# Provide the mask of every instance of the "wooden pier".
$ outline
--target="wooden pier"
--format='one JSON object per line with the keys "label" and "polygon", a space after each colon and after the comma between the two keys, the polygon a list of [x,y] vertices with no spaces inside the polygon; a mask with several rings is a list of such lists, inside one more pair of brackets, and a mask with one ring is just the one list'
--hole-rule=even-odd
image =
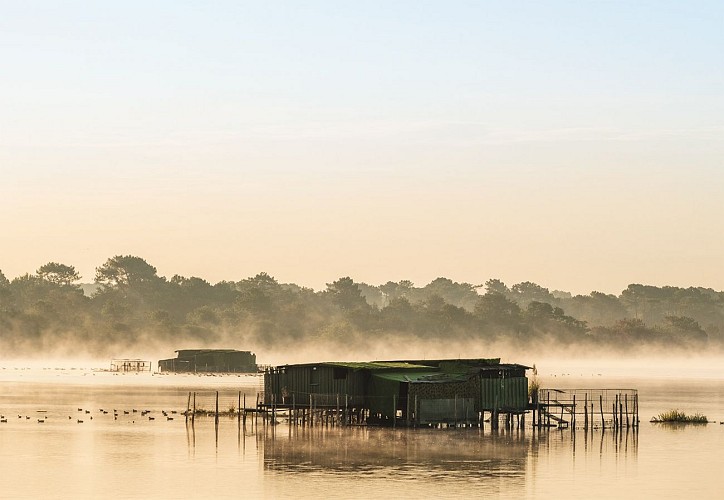
{"label": "wooden pier", "polygon": [[[525,408],[503,406],[495,397],[490,408],[476,409],[468,398],[455,395],[450,399],[435,400],[441,407],[425,407],[417,396],[408,397],[403,404],[396,394],[378,401],[362,400],[347,394],[307,394],[302,398],[297,391],[279,401],[274,393],[269,394],[259,388],[248,394],[241,391],[224,391],[220,411],[219,392],[204,391],[197,407],[197,392],[188,392],[185,417],[191,425],[198,416],[212,418],[218,427],[220,418],[235,419],[245,428],[249,419],[253,429],[259,424],[273,427],[283,422],[290,427],[332,427],[372,425],[407,428],[488,428],[493,431],[534,429],[606,430],[639,429],[639,392],[634,389],[539,389]],[[380,409],[388,409],[388,414],[379,413]],[[529,412],[533,418],[526,423]],[[376,407],[378,414],[371,409]]]}
{"label": "wooden pier", "polygon": [[581,427],[585,430],[612,428],[610,429],[639,428],[639,416],[638,391],[634,389],[538,389],[537,398],[530,404],[533,412],[533,426],[539,428],[545,427],[574,428]]}

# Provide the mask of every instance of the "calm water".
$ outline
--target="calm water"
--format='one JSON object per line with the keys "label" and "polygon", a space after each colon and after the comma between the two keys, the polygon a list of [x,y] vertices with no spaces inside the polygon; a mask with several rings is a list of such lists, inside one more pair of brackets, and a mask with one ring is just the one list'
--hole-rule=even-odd
{"label": "calm water", "polygon": [[[177,413],[185,409],[189,391],[197,391],[197,406],[213,409],[215,390],[219,390],[222,410],[238,403],[238,389],[245,394],[248,407],[253,405],[260,380],[254,377],[210,377],[95,374],[89,371],[33,370],[0,369],[0,412],[9,422],[0,424],[0,498],[237,498],[249,496],[268,498],[381,498],[401,497],[446,498],[475,496],[565,498],[659,497],[722,498],[724,489],[724,409],[724,379],[632,379],[557,377],[545,377],[543,383],[552,387],[632,387],[640,390],[642,427],[639,432],[532,431],[410,430],[351,428],[291,429],[283,423],[275,427],[240,428],[234,418],[221,418],[217,433],[213,418],[198,418],[193,428]],[[718,423],[701,426],[664,426],[647,423],[650,417],[671,408],[703,413]],[[154,421],[139,413],[149,409]]]}

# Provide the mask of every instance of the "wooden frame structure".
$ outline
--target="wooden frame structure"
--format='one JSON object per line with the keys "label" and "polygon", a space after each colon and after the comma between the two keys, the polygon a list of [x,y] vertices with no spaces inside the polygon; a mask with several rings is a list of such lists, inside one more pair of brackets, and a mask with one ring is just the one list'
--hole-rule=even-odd
{"label": "wooden frame structure", "polygon": [[115,372],[150,372],[152,368],[152,362],[150,361],[138,359],[112,359],[110,366],[110,371]]}

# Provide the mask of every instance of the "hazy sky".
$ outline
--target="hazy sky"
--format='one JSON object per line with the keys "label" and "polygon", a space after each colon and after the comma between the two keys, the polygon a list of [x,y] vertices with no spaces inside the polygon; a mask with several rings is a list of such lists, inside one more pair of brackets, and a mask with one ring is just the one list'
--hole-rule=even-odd
{"label": "hazy sky", "polygon": [[476,283],[495,276],[510,284],[529,279],[554,290],[618,292],[631,282],[724,288],[724,3],[717,1],[406,1],[248,2],[238,1],[0,1],[0,269],[11,279],[53,260],[74,266],[91,282],[96,267],[115,254],[143,256],[164,275],[198,276],[211,281],[238,280],[265,270],[279,279],[317,288],[343,275],[373,284],[408,278],[420,286],[439,276]]}

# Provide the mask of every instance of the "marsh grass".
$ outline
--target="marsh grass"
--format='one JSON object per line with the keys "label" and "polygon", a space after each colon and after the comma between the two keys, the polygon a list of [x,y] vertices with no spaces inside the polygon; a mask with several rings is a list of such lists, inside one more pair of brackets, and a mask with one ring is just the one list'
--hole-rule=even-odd
{"label": "marsh grass", "polygon": [[684,412],[676,409],[661,413],[652,419],[652,422],[659,423],[685,423],[704,424],[708,423],[707,417],[700,413],[696,413],[692,415],[688,415]]}

